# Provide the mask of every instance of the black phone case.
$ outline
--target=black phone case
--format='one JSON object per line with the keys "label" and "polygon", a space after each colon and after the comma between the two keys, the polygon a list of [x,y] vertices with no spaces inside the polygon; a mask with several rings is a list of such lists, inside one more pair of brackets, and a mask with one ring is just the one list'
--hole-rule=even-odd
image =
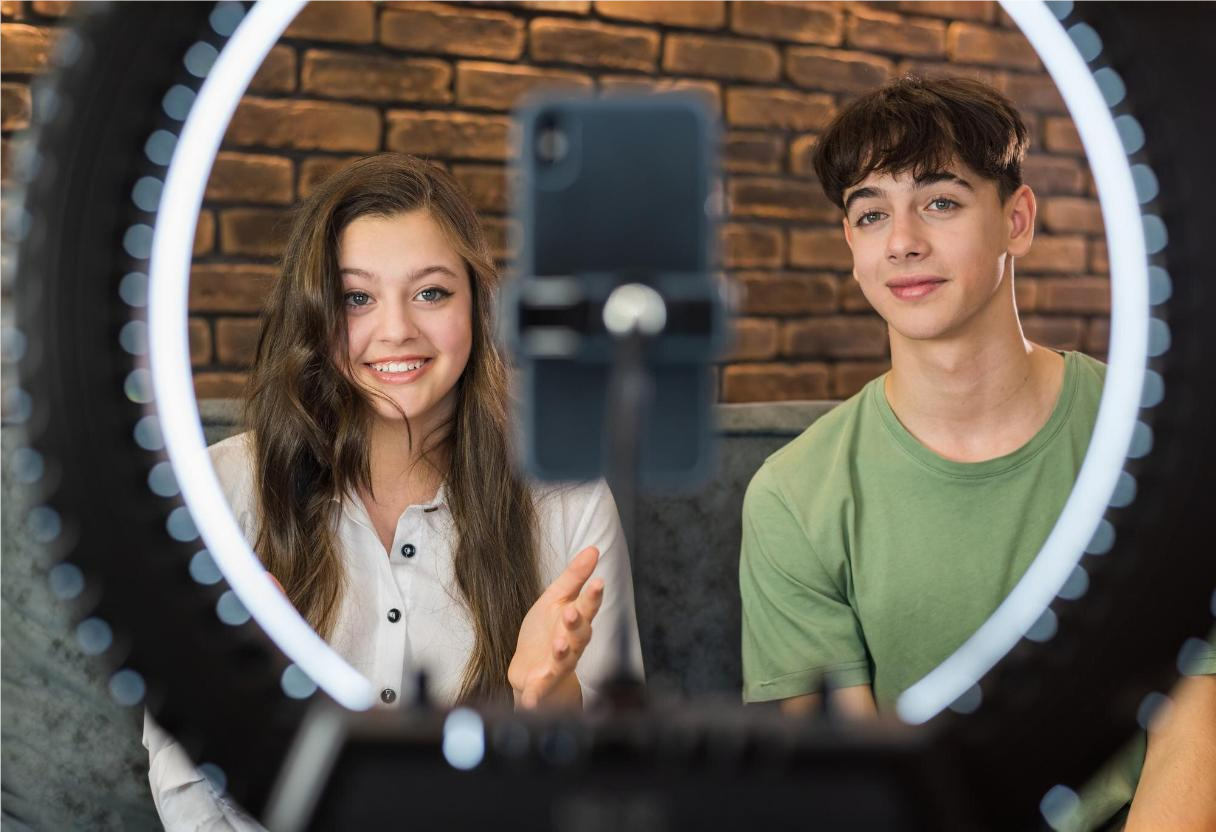
{"label": "black phone case", "polygon": [[[699,102],[676,94],[625,99],[571,99],[535,103],[517,114],[522,127],[521,175],[514,207],[523,227],[518,272],[522,278],[616,272],[642,283],[653,273],[686,273],[689,280],[711,281],[714,229],[710,213],[715,127]],[[610,362],[543,358],[522,362],[524,463],[530,475],[547,480],[589,479],[605,474],[605,422]],[[640,441],[640,483],[651,488],[678,489],[701,483],[713,473],[713,369],[706,363],[647,357],[654,381],[654,395]],[[555,130],[567,137],[562,159],[542,158],[537,145],[544,132]]]}

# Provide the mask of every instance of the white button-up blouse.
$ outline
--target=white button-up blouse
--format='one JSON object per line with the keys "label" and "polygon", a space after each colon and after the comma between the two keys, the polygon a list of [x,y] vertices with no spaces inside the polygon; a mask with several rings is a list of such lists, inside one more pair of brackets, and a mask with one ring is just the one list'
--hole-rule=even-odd
{"label": "white button-up blouse", "polygon": [[[399,704],[418,670],[426,672],[428,694],[441,706],[454,703],[474,641],[472,625],[453,572],[455,531],[442,486],[432,502],[408,507],[398,520],[391,549],[386,552],[360,499],[356,495],[342,501],[337,537],[348,580],[329,644],[377,687],[382,702]],[[613,498],[604,481],[534,488],[538,520],[538,555],[542,584],[549,585],[581,549],[594,544],[601,553],[594,575],[605,579],[604,603],[595,620],[592,638],[576,667],[585,703],[591,703],[616,668],[620,626],[628,626],[631,671],[640,678],[642,669],[628,553]],[[150,785],[165,829],[258,829],[252,821],[218,798],[181,748],[166,732],[146,717],[143,742],[150,752]],[[247,539],[254,541],[257,523],[251,436],[243,433],[212,446],[209,453],[225,495]]]}

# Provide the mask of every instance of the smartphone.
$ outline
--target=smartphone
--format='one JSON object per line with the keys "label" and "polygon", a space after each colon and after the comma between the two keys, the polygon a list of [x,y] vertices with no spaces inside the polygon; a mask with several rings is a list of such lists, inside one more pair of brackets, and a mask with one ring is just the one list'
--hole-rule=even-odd
{"label": "smartphone", "polygon": [[[644,346],[644,361],[652,382],[652,393],[639,436],[638,484],[645,489],[684,490],[706,481],[713,473],[713,363],[722,351],[725,327],[717,282],[712,276],[716,235],[712,198],[717,146],[715,121],[698,99],[674,94],[609,99],[559,98],[531,102],[516,113],[522,145],[513,207],[521,233],[517,274],[505,295],[507,336],[514,348],[521,381],[520,448],[526,472],[541,481],[584,480],[605,475],[609,450],[606,417],[615,343],[598,316],[604,297],[616,284],[641,283],[655,287],[671,304],[667,328]],[[582,301],[558,298],[554,306],[563,308],[546,327],[525,299],[573,294]]]}

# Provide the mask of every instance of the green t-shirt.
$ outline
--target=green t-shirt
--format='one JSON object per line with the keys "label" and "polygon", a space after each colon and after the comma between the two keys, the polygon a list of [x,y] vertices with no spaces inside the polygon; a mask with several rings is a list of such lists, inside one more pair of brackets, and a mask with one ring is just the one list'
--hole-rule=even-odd
{"label": "green t-shirt", "polygon": [[[870,683],[880,711],[891,711],[898,696],[952,653],[990,616],[1032,563],[1066,502],[1085,454],[1096,417],[1106,366],[1080,353],[1067,352],[1062,389],[1048,422],[1022,447],[1007,456],[978,463],[952,462],[927,449],[902,426],[887,402],[881,377],[814,423],[801,436],[770,457],[754,477],[745,498],[740,573],[743,614],[742,653],[745,702],[771,701],[819,691],[826,676],[834,688]],[[1082,791],[1082,806],[1068,826],[1083,829],[1104,821],[1131,799],[1145,752],[1142,734]]]}

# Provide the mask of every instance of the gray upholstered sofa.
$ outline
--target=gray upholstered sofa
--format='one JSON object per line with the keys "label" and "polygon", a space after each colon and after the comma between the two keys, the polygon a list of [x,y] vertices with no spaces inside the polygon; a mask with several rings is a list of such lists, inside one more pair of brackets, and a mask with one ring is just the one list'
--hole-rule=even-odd
{"label": "gray upholstered sofa", "polygon": [[[3,640],[3,829],[158,829],[146,784],[146,758],[140,742],[140,710],[114,705],[105,691],[105,667],[81,651],[72,633],[76,610],[53,595],[48,585],[46,556],[22,531],[29,497],[11,480],[11,451],[23,443],[19,427],[5,426],[3,433],[3,603],[0,630]],[[646,498],[639,510],[637,540],[631,548],[641,636],[649,681],[656,690],[737,701],[740,687],[739,641],[740,627],[737,573],[741,502],[746,485],[764,458],[833,406],[827,401],[758,405],[718,406],[720,470],[712,484],[693,496]],[[236,431],[234,401],[204,400],[199,405],[209,443]]]}

